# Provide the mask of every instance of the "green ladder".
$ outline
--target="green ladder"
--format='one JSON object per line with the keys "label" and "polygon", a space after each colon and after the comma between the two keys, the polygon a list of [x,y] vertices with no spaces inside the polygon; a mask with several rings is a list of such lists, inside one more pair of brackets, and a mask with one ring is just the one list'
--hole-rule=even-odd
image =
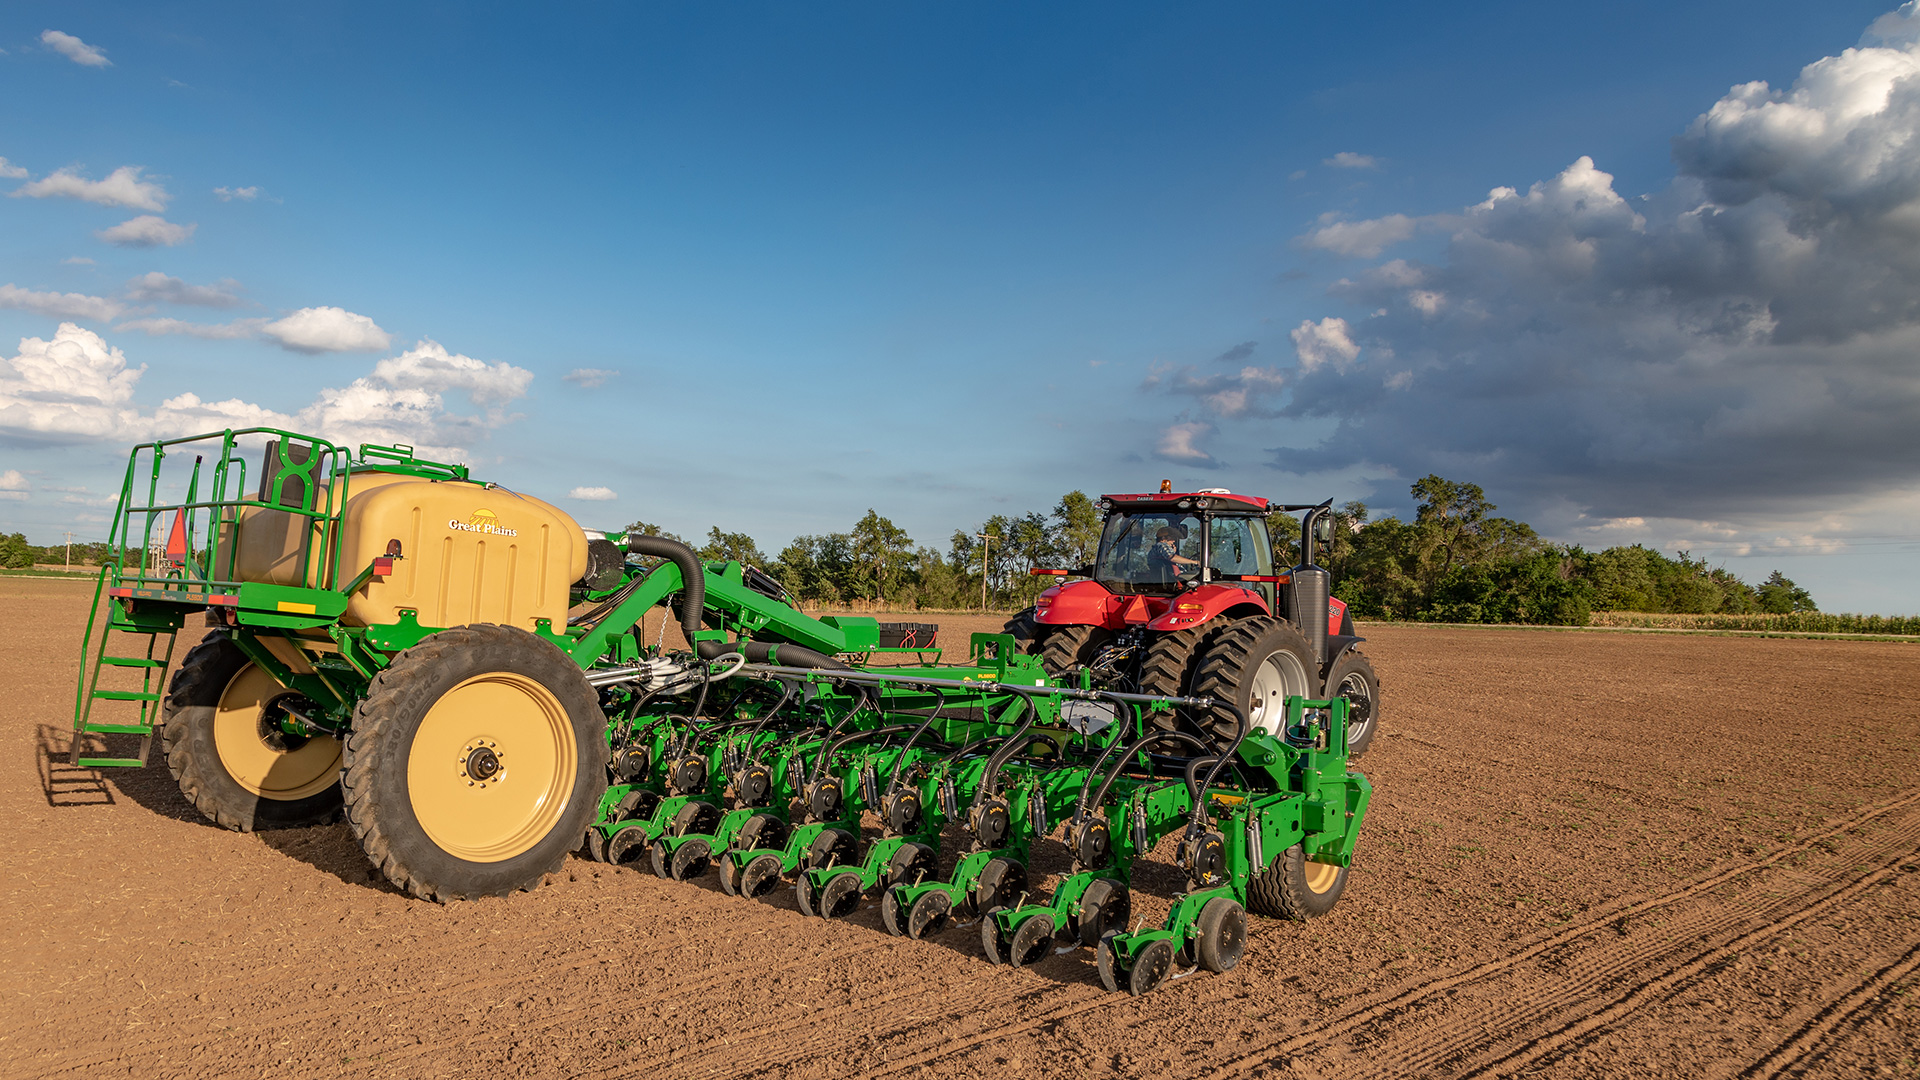
{"label": "green ladder", "polygon": [[[161,725],[162,702],[179,626],[136,623],[124,617],[122,610],[105,591],[113,567],[104,566],[82,646],[81,680],[77,687],[73,739],[69,763],[79,767],[143,767],[148,764],[154,733]],[[83,756],[88,733],[108,735],[137,735],[141,737],[137,757]],[[101,689],[98,684],[104,668],[134,669],[140,673],[140,689]],[[93,719],[95,702],[131,703],[137,710],[128,722],[104,722]],[[144,656],[109,654],[108,649],[117,632],[124,639],[145,638]],[[132,649],[118,644],[116,651],[124,653],[141,651],[136,643]],[[108,603],[104,624],[99,619],[102,599]],[[101,625],[100,637],[94,641],[95,624]]]}

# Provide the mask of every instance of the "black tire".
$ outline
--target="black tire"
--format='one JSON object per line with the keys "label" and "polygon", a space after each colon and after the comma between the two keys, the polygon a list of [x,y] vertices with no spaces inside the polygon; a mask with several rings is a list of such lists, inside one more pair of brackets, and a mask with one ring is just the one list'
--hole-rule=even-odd
{"label": "black tire", "polygon": [[1380,685],[1371,664],[1357,649],[1349,649],[1335,663],[1328,676],[1326,692],[1330,696],[1343,696],[1349,701],[1347,738],[1349,760],[1355,760],[1362,756],[1375,736],[1378,727],[1380,704]]}
{"label": "black tire", "polygon": [[[1184,696],[1191,687],[1194,671],[1209,645],[1233,626],[1233,620],[1221,618],[1196,627],[1151,634],[1140,667],[1137,687],[1140,693],[1169,696]],[[1178,713],[1159,711],[1148,714],[1157,726],[1164,730],[1176,730]]]}
{"label": "black tire", "polygon": [[1035,652],[1038,648],[1041,628],[1035,618],[1036,608],[1029,606],[1013,615],[1003,626],[1001,632],[1013,636],[1022,650],[1029,653]]}
{"label": "black tire", "polygon": [[1036,651],[1047,674],[1056,679],[1068,677],[1092,661],[1099,651],[1112,636],[1112,632],[1100,627],[1081,625],[1069,625],[1052,628]]}
{"label": "black tire", "polygon": [[[529,890],[557,868],[593,815],[607,783],[606,719],[580,669],[554,645],[521,629],[489,624],[478,624],[435,633],[399,656],[375,678],[359,707],[345,753],[344,789],[348,820],[368,857],[388,880],[411,895],[440,902]],[[487,783],[509,798],[486,801]]]}
{"label": "black tire", "polygon": [[[1314,697],[1319,693],[1318,668],[1307,640],[1289,622],[1261,615],[1241,621],[1214,639],[1197,665],[1192,677],[1191,694],[1230,702],[1246,716],[1252,729],[1279,736],[1284,725],[1284,699],[1289,696]],[[1202,722],[1208,735],[1223,747],[1234,738],[1238,722],[1231,711],[1215,708]]]}
{"label": "black tire", "polygon": [[1204,905],[1196,924],[1199,933],[1196,947],[1197,959],[1200,966],[1211,972],[1224,973],[1237,965],[1244,951],[1246,942],[1246,911],[1238,902],[1226,897],[1216,897]]}
{"label": "black tire", "polygon": [[[186,799],[212,821],[227,829],[244,832],[314,826],[338,821],[343,806],[339,775],[340,743],[332,738],[301,739],[284,735],[264,736],[249,729],[249,718],[256,726],[262,702],[249,703],[265,694],[268,701],[286,691],[263,670],[256,667],[226,634],[213,634],[189,651],[172,679],[164,706],[162,740],[168,767]],[[232,752],[236,736],[244,743],[250,733],[259,747],[242,747],[252,762],[271,762],[260,777],[237,777],[220,754],[223,743]]]}
{"label": "black tire", "polygon": [[1299,922],[1326,914],[1335,906],[1343,894],[1348,877],[1349,868],[1307,861],[1302,845],[1295,845],[1275,858],[1267,870],[1252,877],[1248,886],[1249,907],[1257,914]]}

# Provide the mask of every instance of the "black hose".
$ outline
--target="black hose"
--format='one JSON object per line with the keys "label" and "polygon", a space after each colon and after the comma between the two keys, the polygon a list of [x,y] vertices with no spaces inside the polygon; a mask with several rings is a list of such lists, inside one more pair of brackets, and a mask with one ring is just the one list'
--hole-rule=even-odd
{"label": "black hose", "polygon": [[899,775],[907,756],[907,751],[939,716],[945,702],[945,691],[936,689],[937,704],[932,713],[913,733],[902,746],[889,777],[886,791],[890,796],[896,788]]}
{"label": "black hose", "polygon": [[703,628],[702,619],[705,595],[704,568],[694,551],[685,544],[660,536],[638,536],[628,538],[628,551],[638,554],[664,558],[674,563],[681,573],[683,581],[680,618],[683,631],[688,641],[693,642],[696,633]]}
{"label": "black hose", "polygon": [[[1102,804],[1110,787],[1125,766],[1128,757],[1141,752],[1149,745],[1165,741],[1181,741],[1193,744],[1204,752],[1207,748],[1205,744],[1193,736],[1180,732],[1164,731],[1148,734],[1129,746],[1127,755],[1120,758],[1103,778],[1099,787],[1092,796],[1091,805],[1097,806]],[[1085,795],[1086,788],[1083,783],[1083,803],[1076,807],[1076,818],[1086,804]],[[1091,772],[1087,780],[1091,782]]]}
{"label": "black hose", "polygon": [[[1250,732],[1249,716],[1233,705],[1220,700],[1215,705],[1232,713],[1238,721],[1236,735],[1227,748],[1221,751],[1201,785],[1200,790],[1210,787],[1223,766],[1235,756],[1237,750]],[[1196,829],[1207,819],[1204,803],[1196,795],[1190,827]]]}
{"label": "black hose", "polygon": [[851,670],[849,666],[813,649],[791,643],[748,641],[723,642],[703,641],[698,644],[697,652],[701,659],[708,660],[733,652],[743,653],[749,662],[768,663],[784,666],[831,670]]}

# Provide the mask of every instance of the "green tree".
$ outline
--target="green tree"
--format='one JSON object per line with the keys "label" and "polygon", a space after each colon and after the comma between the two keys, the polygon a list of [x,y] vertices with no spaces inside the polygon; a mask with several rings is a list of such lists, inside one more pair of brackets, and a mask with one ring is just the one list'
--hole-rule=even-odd
{"label": "green tree", "polygon": [[748,534],[723,532],[718,526],[712,526],[706,544],[696,550],[702,561],[732,561],[763,568],[768,561],[758,548],[756,543]]}
{"label": "green tree", "polygon": [[870,508],[866,514],[854,527],[851,534],[852,558],[856,569],[855,590],[863,596],[871,590],[871,599],[884,603],[886,595],[912,568],[914,545],[908,534],[893,523]]}
{"label": "green tree", "polygon": [[1784,576],[1781,571],[1775,570],[1757,590],[1759,610],[1770,613],[1814,612],[1818,609],[1809,592]]}
{"label": "green tree", "polygon": [[30,568],[35,563],[35,551],[27,542],[23,533],[16,533],[0,536],[0,567],[12,569]]}
{"label": "green tree", "polygon": [[1057,555],[1068,569],[1094,563],[1102,528],[1101,514],[1094,501],[1081,491],[1075,490],[1062,496],[1052,512],[1054,548]]}

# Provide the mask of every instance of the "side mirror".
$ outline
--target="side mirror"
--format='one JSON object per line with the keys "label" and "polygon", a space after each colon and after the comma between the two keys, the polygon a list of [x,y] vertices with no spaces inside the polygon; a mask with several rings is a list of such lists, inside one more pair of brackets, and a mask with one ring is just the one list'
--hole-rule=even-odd
{"label": "side mirror", "polygon": [[1071,572],[1073,576],[1091,578],[1094,573],[1094,567],[1091,563],[1073,568]]}
{"label": "side mirror", "polygon": [[1316,521],[1314,533],[1317,541],[1323,543],[1330,542],[1333,536],[1333,523],[1330,516],[1322,516]]}

